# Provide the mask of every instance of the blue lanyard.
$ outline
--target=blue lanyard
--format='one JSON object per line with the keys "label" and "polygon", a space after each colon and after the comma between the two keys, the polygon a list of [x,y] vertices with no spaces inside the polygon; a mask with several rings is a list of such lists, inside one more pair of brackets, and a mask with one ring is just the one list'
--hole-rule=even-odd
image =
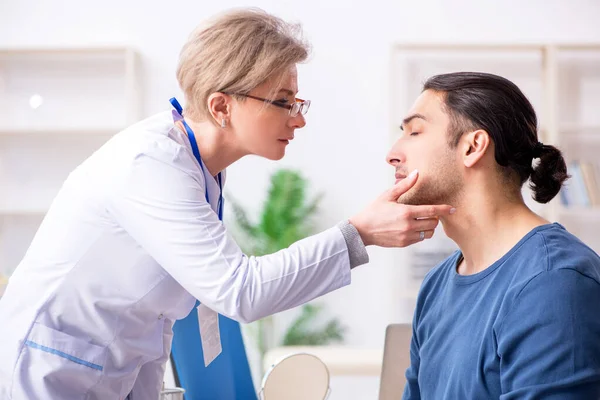
{"label": "blue lanyard", "polygon": [[[179,115],[182,119],[182,122],[186,130],[188,138],[192,148],[193,153],[198,162],[204,175],[204,170],[202,161],[198,146],[193,131],[185,121],[182,115],[182,108],[178,101],[174,97],[170,99],[170,102],[173,106]],[[217,179],[220,191],[217,206],[217,212],[219,220],[223,221],[223,205],[224,201],[222,193],[222,177],[220,171],[217,176]],[[206,200],[210,205],[208,187],[208,183],[207,182],[205,190],[205,196]]]}

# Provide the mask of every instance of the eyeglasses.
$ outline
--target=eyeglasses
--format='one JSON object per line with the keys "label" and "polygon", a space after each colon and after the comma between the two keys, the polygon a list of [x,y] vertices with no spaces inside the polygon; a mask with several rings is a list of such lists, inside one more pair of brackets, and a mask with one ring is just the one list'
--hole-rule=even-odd
{"label": "eyeglasses", "polygon": [[287,104],[280,101],[267,99],[247,94],[235,93],[225,93],[225,94],[245,97],[257,100],[282,108],[289,110],[289,114],[292,118],[299,114],[306,115],[310,106],[311,102],[310,100],[305,100],[297,98],[295,100],[292,104]]}

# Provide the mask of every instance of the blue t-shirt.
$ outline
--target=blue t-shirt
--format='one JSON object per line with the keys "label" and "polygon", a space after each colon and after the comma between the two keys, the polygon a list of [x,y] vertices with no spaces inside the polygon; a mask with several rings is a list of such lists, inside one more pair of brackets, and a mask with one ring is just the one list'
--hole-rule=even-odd
{"label": "blue t-shirt", "polygon": [[411,348],[411,365],[406,372],[407,381],[403,398],[432,400],[531,399],[583,400],[600,399],[600,256],[557,223],[537,227],[520,240],[507,254],[482,272],[466,276],[457,274],[456,267],[462,256],[458,251],[432,270],[423,282],[415,310]]}

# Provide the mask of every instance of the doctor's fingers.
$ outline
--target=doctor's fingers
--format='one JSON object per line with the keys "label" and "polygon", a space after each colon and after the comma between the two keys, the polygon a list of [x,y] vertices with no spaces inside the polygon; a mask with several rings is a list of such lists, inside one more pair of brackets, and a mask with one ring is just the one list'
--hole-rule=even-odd
{"label": "doctor's fingers", "polygon": [[439,218],[419,218],[411,220],[408,225],[410,230],[418,231],[427,231],[435,229],[439,223]]}
{"label": "doctor's fingers", "polygon": [[413,218],[434,218],[446,216],[453,214],[457,211],[455,208],[449,205],[416,205],[418,206],[410,205],[406,205],[408,208],[408,214]]}
{"label": "doctor's fingers", "polygon": [[434,234],[434,230],[426,230],[422,231],[417,231],[412,233],[411,238],[412,240],[410,244],[414,244],[422,241],[426,239],[431,239]]}

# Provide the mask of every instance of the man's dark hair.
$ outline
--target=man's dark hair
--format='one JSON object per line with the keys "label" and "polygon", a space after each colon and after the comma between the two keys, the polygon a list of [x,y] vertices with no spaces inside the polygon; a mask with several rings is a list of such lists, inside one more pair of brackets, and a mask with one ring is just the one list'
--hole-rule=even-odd
{"label": "man's dark hair", "polygon": [[[495,158],[497,163],[505,169],[509,176],[517,172],[522,186],[530,178],[530,186],[534,193],[533,198],[539,203],[547,203],[558,194],[563,183],[568,177],[565,161],[560,150],[550,145],[543,145],[538,142],[536,114],[530,102],[516,85],[503,77],[491,74],[475,72],[459,72],[433,76],[424,83],[423,91],[430,90],[443,93],[445,112],[449,115],[450,121],[448,133],[450,147],[456,147],[463,133],[477,129],[485,130],[491,137],[495,145]],[[534,169],[532,164],[533,158],[541,158]]]}

